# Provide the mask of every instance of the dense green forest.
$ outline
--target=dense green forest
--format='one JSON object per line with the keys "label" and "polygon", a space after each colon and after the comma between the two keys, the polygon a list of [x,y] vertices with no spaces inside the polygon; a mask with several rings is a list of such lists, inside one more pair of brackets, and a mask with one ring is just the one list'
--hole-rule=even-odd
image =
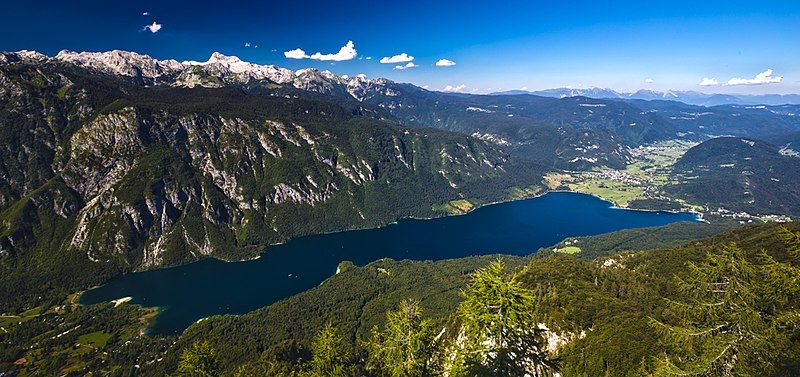
{"label": "dense green forest", "polygon": [[[598,253],[596,257],[559,254],[530,258],[490,256],[430,262],[380,260],[361,267],[344,262],[339,273],[313,289],[247,314],[215,316],[193,325],[177,338],[130,334],[143,325],[134,305],[73,307],[72,312],[118,313],[102,331],[112,335],[104,345],[88,346],[79,358],[67,352],[60,362],[62,368],[148,375],[188,375],[203,370],[223,375],[333,375],[396,376],[435,375],[446,369],[453,375],[495,374],[518,375],[520,358],[503,356],[524,354],[524,368],[533,368],[542,376],[557,371],[565,376],[709,375],[745,375],[790,376],[800,373],[800,307],[800,223],[738,227],[711,237],[651,250]],[[3,369],[27,373],[54,367],[28,349],[33,340],[48,338],[74,326],[75,322],[44,326],[45,318],[60,316],[51,309],[18,325],[8,325],[2,339],[7,348]],[[675,224],[650,230],[650,236],[633,237],[622,232],[582,240],[588,244],[624,244],[638,238],[631,245],[663,244],[665,236],[685,225]],[[80,327],[71,338],[51,341],[50,350],[73,349],[101,329]],[[26,364],[13,366],[13,359],[26,358]],[[131,353],[129,347],[145,347],[139,354]],[[504,308],[502,318],[495,309]]]}
{"label": "dense green forest", "polygon": [[[216,88],[147,86],[135,78],[101,74],[64,63],[17,61],[0,65],[0,310],[0,376],[58,375],[185,376],[422,376],[529,375],[544,376],[737,375],[800,376],[800,223],[739,226],[738,222],[686,223],[567,239],[526,258],[498,255],[438,261],[378,260],[361,267],[342,261],[338,273],[315,288],[246,314],[215,316],[198,321],[177,338],[146,333],[158,310],[120,302],[78,306],[75,293],[132,271],[169,266],[208,257],[237,260],[254,257],[271,244],[307,234],[379,226],[403,217],[429,217],[464,211],[484,203],[530,196],[541,192],[543,174],[553,171],[625,168],[639,145],[676,138],[700,142],[670,167],[665,198],[633,201],[638,208],[676,209],[675,197],[707,208],[778,215],[799,213],[797,153],[762,142],[761,137],[783,146],[796,140],[797,118],[778,111],[727,106],[704,108],[668,101],[599,100],[582,97],[560,99],[531,96],[476,96],[434,92],[378,79],[357,98],[342,79],[324,78],[319,92],[265,81]],[[738,136],[704,141],[712,133]]]}
{"label": "dense green forest", "polygon": [[[0,140],[5,147],[0,154],[0,170],[8,179],[0,183],[0,311],[16,312],[61,301],[65,296],[132,271],[174,265],[209,256],[230,260],[253,258],[268,245],[306,234],[379,226],[404,217],[432,217],[446,214],[436,209],[452,200],[465,198],[477,203],[503,200],[539,182],[545,168],[515,159],[495,145],[464,135],[432,129],[404,126],[355,100],[284,97],[263,89],[142,87],[113,76],[94,75],[67,65],[0,65],[0,75],[14,91],[0,98]],[[42,117],[31,117],[27,114],[48,114]]]}
{"label": "dense green forest", "polygon": [[800,193],[796,192],[800,184],[800,159],[783,153],[779,147],[759,140],[727,137],[722,137],[706,141],[688,150],[675,164],[673,175],[676,183],[665,187],[665,191],[693,202],[707,206],[712,209],[721,208],[730,212],[742,212],[785,215],[795,217],[800,214]]}

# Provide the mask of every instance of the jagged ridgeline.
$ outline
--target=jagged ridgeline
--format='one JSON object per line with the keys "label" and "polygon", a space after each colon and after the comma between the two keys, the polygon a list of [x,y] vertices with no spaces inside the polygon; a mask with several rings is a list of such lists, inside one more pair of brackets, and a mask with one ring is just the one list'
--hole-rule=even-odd
{"label": "jagged ridgeline", "polygon": [[208,256],[226,259],[252,258],[268,244],[307,234],[380,225],[405,216],[435,216],[434,206],[462,197],[486,201],[504,199],[513,187],[525,187],[538,182],[543,172],[533,164],[519,164],[496,145],[466,135],[398,124],[379,109],[351,100],[322,100],[276,92],[268,87],[184,88],[142,85],[124,77],[100,74],[62,63],[23,60],[0,65],[0,226],[0,281],[2,310],[86,288],[128,271],[175,264]]}

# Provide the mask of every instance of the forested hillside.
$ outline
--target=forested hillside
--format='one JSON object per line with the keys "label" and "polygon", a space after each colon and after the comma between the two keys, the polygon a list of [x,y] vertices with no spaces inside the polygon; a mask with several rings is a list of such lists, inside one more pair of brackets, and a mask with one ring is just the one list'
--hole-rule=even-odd
{"label": "forested hillside", "polygon": [[782,153],[778,147],[759,140],[736,138],[717,138],[705,142],[690,149],[675,164],[673,173],[676,183],[665,187],[666,191],[674,195],[716,210],[720,208],[727,211],[769,214],[785,214],[793,217],[800,215],[800,158]]}
{"label": "forested hillside", "polygon": [[[637,376],[649,373],[707,370],[712,375],[724,375],[726,369],[745,373],[757,371],[761,375],[792,375],[799,372],[797,307],[798,245],[800,224],[756,226],[733,230],[714,237],[667,249],[624,253],[587,261],[563,255],[531,259],[522,267],[515,258],[504,257],[506,272],[482,268],[483,274],[493,271],[497,278],[530,292],[532,316],[547,329],[541,341],[547,340],[548,359],[557,360],[558,369],[566,376],[583,375]],[[405,262],[379,261],[363,267],[348,267],[320,287],[258,311],[239,317],[224,316],[209,319],[190,328],[179,340],[178,349],[202,340],[216,350],[220,369],[236,371],[235,365],[248,361],[241,368],[248,371],[270,371],[302,368],[303,356],[314,353],[313,338],[327,324],[335,328],[342,339],[342,354],[347,356],[345,364],[368,373],[373,350],[360,348],[375,340],[374,326],[379,332],[394,319],[384,316],[403,300],[418,300],[422,318],[429,318],[435,331],[445,328],[444,338],[456,337],[473,318],[465,315],[465,304],[483,295],[473,291],[482,280],[469,272],[490,262],[490,257],[438,262]],[[697,287],[734,279],[755,296],[718,298],[738,312],[714,319],[681,314],[670,302],[693,303],[693,292],[683,290],[680,281],[694,281]],[[690,349],[686,340],[664,331],[663,325],[675,330],[692,327],[699,329],[719,323],[723,326],[752,326],[737,339],[717,332],[695,339],[699,348]],[[771,342],[769,349],[755,349],[760,342]],[[249,357],[229,350],[248,349]],[[444,341],[441,349],[458,353]],[[714,297],[700,292],[704,300]],[[729,347],[718,356],[719,347]],[[737,317],[739,313],[755,317]],[[175,363],[178,352],[171,354]],[[371,371],[381,375],[380,368]]]}
{"label": "forested hillside", "polygon": [[42,300],[56,299],[129,271],[175,264],[210,256],[226,259],[248,259],[263,251],[265,245],[305,234],[382,225],[401,217],[442,215],[433,208],[459,198],[491,202],[509,197],[512,189],[538,184],[543,168],[517,162],[498,146],[464,135],[422,128],[411,128],[386,120],[361,106],[349,107],[343,102],[279,97],[264,92],[229,88],[145,88],[111,76],[90,75],[80,69],[58,65],[0,64],[0,123],[3,148],[0,165],[4,178],[0,184],[0,269],[0,308],[7,310],[34,306]]}
{"label": "forested hillside", "polygon": [[[338,273],[316,288],[243,316],[216,316],[193,325],[162,354],[160,336],[135,338],[135,344],[152,344],[154,348],[135,357],[117,343],[108,342],[106,355],[91,353],[91,368],[110,368],[109,361],[146,365],[139,371],[145,375],[161,375],[192,367],[199,356],[212,361],[199,367],[209,367],[225,375],[274,375],[280,373],[313,373],[314,368],[339,368],[344,375],[381,376],[410,348],[396,354],[383,354],[380,347],[400,339],[395,327],[405,323],[413,332],[406,334],[433,347],[415,349],[432,357],[408,364],[428,371],[452,368],[515,368],[515,358],[486,361],[453,358],[470,343],[452,342],[460,336],[492,337],[491,332],[470,333],[469,326],[495,314],[482,305],[496,299],[526,314],[502,325],[512,327],[526,324],[540,330],[522,334],[507,346],[527,344],[530,359],[543,364],[542,370],[557,370],[565,376],[594,375],[632,376],[692,372],[726,376],[728,372],[769,376],[788,376],[798,373],[798,316],[800,223],[742,227],[708,238],[665,249],[623,252],[591,260],[561,254],[527,260],[503,255],[432,262],[380,260],[361,267],[343,262]],[[685,331],[707,329],[738,329],[734,338],[725,331],[713,330],[702,336],[686,337]],[[727,307],[725,313],[713,313],[702,304],[717,299]],[[695,289],[707,285],[718,287],[719,294]],[[335,353],[333,359],[320,357],[321,348]],[[729,288],[748,293],[744,296],[730,295]],[[630,237],[620,233],[621,243]],[[502,269],[495,258],[502,258]]]}

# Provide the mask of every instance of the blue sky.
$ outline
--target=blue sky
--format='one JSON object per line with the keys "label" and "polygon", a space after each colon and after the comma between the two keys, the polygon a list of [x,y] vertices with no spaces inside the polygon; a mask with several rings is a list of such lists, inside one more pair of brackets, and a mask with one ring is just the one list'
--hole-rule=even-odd
{"label": "blue sky", "polygon": [[[260,64],[274,64],[293,69],[316,67],[351,76],[360,73],[423,85],[439,90],[449,86],[482,92],[526,88],[530,90],[567,86],[577,87],[600,86],[621,90],[652,89],[672,89],[732,93],[800,93],[800,1],[623,1],[607,2],[467,1],[440,3],[416,1],[264,1],[252,3],[195,0],[190,2],[140,1],[136,2],[76,1],[72,6],[63,1],[16,2],[4,5],[5,20],[0,26],[0,50],[34,49],[52,56],[60,50],[95,51],[114,49],[132,50],[159,58],[205,61],[214,50]],[[287,58],[284,52],[300,48],[309,56],[315,53],[333,54],[351,40],[357,53],[353,59],[337,61]],[[416,67],[400,70],[394,68],[400,64],[380,64],[379,59],[403,53],[413,56]],[[438,67],[434,64],[443,58],[456,62],[456,66]],[[154,33],[142,27],[154,22],[161,27]],[[716,80],[716,86],[699,86],[704,78]],[[773,74],[755,77],[770,68]]]}

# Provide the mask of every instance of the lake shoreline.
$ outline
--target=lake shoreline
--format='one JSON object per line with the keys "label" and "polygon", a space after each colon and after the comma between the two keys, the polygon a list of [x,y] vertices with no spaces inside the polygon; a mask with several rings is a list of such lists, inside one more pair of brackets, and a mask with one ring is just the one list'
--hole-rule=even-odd
{"label": "lake shoreline", "polygon": [[[350,261],[359,267],[384,258],[396,260],[432,260],[453,259],[487,254],[496,255],[530,256],[540,249],[557,243],[566,237],[595,235],[624,229],[658,226],[680,221],[699,221],[696,214],[636,210],[616,207],[613,203],[593,195],[564,191],[545,191],[526,197],[484,203],[461,216],[449,215],[426,219],[405,218],[379,227],[331,232],[295,238],[279,245],[274,244],[247,263],[230,263],[218,258],[206,258],[194,263],[124,275],[94,289],[81,294],[81,303],[87,305],[130,296],[134,298],[130,303],[148,307],[168,307],[149,328],[153,333],[176,334],[198,319],[219,314],[243,314],[317,286],[333,275],[342,261]],[[202,293],[200,300],[186,299]]]}
{"label": "lake shoreline", "polygon": [[[130,272],[116,277],[111,280],[133,273],[169,269],[187,265],[205,259],[212,259],[227,263],[241,263],[259,260],[273,248],[294,240],[308,237],[374,229],[379,229],[395,225],[404,220],[412,220],[423,221],[462,216],[470,214],[477,210],[491,206],[515,202],[537,199],[545,196],[551,193],[564,193],[590,196],[601,200],[610,204],[609,208],[632,211],[675,214],[688,213],[693,214],[697,216],[697,221],[708,223],[700,212],[692,211],[638,209],[619,206],[611,200],[598,195],[568,190],[544,190],[535,194],[529,196],[518,198],[510,198],[477,204],[468,210],[462,213],[444,213],[440,216],[417,217],[413,216],[404,217],[373,227],[363,227],[316,233],[291,238],[284,241],[258,246],[252,246],[250,247],[263,249],[258,254],[250,258],[236,259],[229,259],[213,256],[206,257],[184,263],[141,270],[135,270]],[[77,293],[78,297],[76,301],[80,302],[80,297],[84,292],[101,287],[108,282],[85,289]]]}

